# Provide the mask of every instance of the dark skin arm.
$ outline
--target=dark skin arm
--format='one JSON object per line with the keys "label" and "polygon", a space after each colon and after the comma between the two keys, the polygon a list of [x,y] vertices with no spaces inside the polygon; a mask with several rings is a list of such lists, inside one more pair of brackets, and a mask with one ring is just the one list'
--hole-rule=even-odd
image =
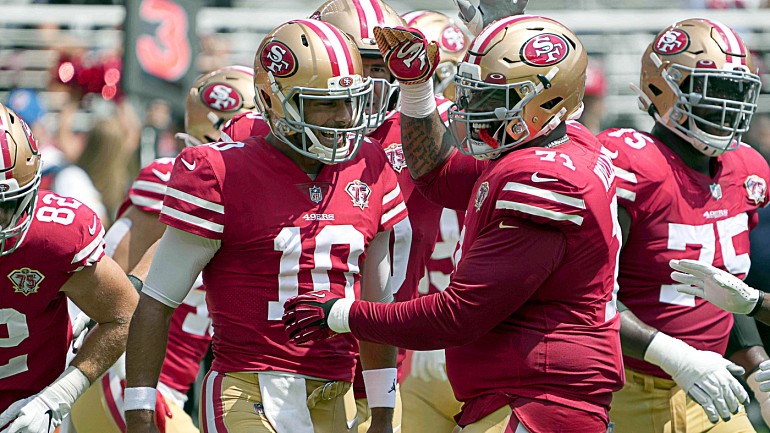
{"label": "dark skin arm", "polygon": [[411,118],[402,114],[401,121],[401,128],[402,146],[412,178],[416,179],[425,175],[449,158],[453,149],[454,139],[444,125],[437,111],[425,118]]}
{"label": "dark skin arm", "polygon": [[[621,317],[621,326],[620,335],[623,354],[629,356],[639,359],[644,359],[644,355],[650,343],[658,330],[649,326],[643,322],[631,311],[618,300],[618,305]],[[618,206],[618,219],[621,227],[624,247],[626,244],[631,224],[631,219],[624,207]]]}

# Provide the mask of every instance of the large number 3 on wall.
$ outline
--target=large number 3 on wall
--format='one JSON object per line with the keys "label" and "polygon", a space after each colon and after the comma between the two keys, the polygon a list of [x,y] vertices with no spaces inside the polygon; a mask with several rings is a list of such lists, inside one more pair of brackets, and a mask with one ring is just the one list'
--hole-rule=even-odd
{"label": "large number 3 on wall", "polygon": [[183,7],[171,0],[142,0],[139,13],[141,20],[147,24],[157,27],[153,35],[144,34],[138,37],[136,43],[136,55],[141,66],[147,73],[168,81],[177,81],[183,77],[191,65],[192,51],[188,38],[188,22],[187,15]]}

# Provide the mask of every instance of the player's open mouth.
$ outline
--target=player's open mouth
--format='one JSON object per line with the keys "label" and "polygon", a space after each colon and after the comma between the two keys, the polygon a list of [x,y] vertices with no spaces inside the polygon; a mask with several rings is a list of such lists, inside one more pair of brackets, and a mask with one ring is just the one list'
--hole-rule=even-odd
{"label": "player's open mouth", "polygon": [[344,146],[346,138],[346,134],[338,132],[328,131],[321,131],[320,136],[322,144],[328,147],[340,147]]}
{"label": "player's open mouth", "polygon": [[493,148],[497,148],[499,146],[499,142],[496,137],[501,129],[503,122],[498,122],[472,123],[471,139],[478,142],[483,142]]}

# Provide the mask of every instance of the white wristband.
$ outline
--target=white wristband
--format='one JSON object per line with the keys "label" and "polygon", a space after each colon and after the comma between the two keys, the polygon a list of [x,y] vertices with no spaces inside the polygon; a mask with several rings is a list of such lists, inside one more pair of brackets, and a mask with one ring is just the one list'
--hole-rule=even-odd
{"label": "white wristband", "polygon": [[124,394],[124,411],[135,410],[145,410],[154,411],[156,402],[156,389],[149,387],[134,387],[130,388],[126,388]]}
{"label": "white wristband", "polygon": [[692,354],[697,351],[683,341],[669,336],[661,331],[655,334],[644,355],[644,360],[658,366],[667,373],[672,376],[682,368],[682,366],[688,362],[688,356],[696,356]]}
{"label": "white wristband", "polygon": [[401,114],[413,118],[426,118],[435,112],[437,108],[434,93],[434,89],[433,78],[432,78],[423,83],[400,86],[401,98]]}
{"label": "white wristband", "polygon": [[327,322],[329,329],[337,333],[346,333],[350,332],[349,321],[349,313],[354,300],[343,298],[334,303],[330,310]]}
{"label": "white wristband", "polygon": [[363,376],[369,408],[379,407],[390,408],[395,408],[396,398],[397,368],[382,368],[384,369],[363,370]]}

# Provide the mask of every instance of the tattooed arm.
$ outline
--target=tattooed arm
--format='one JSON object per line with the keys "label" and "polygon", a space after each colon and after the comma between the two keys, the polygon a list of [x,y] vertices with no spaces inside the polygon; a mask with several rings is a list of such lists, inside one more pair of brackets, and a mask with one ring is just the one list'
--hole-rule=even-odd
{"label": "tattooed arm", "polygon": [[449,158],[452,153],[454,139],[446,128],[437,111],[425,118],[413,118],[402,114],[401,128],[402,146],[412,178],[417,179],[432,171]]}

